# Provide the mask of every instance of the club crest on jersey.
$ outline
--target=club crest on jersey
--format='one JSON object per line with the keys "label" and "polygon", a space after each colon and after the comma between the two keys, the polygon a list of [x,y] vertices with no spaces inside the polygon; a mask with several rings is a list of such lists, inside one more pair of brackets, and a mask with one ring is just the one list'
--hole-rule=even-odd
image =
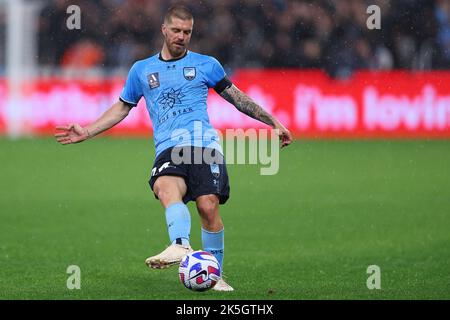
{"label": "club crest on jersey", "polygon": [[220,174],[220,169],[218,164],[214,163],[210,164],[210,166],[211,172],[216,179],[219,178]]}
{"label": "club crest on jersey", "polygon": [[148,83],[151,89],[152,89],[156,88],[160,86],[159,78],[159,74],[157,71],[156,73],[152,73],[148,75],[147,74]]}
{"label": "club crest on jersey", "polygon": [[192,81],[196,76],[196,68],[194,67],[184,67],[183,71],[185,79],[189,81]]}

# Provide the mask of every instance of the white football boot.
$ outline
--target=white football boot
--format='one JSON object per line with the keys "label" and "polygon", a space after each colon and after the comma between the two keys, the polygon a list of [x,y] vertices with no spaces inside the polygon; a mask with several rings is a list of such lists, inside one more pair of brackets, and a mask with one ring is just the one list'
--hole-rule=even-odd
{"label": "white football boot", "polygon": [[216,291],[221,291],[225,292],[225,291],[229,292],[230,291],[234,291],[233,287],[232,287],[224,281],[223,277],[219,279],[216,284],[212,289]]}
{"label": "white football boot", "polygon": [[194,251],[191,246],[184,246],[177,244],[172,244],[159,254],[158,255],[147,258],[145,262],[150,268],[160,269],[167,268],[173,265],[179,264],[184,256]]}

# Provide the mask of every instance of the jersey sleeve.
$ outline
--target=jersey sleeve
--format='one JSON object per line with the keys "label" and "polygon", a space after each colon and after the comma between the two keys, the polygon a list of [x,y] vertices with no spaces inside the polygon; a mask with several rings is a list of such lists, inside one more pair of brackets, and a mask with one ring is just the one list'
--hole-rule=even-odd
{"label": "jersey sleeve", "polygon": [[209,88],[213,88],[219,95],[227,88],[231,87],[232,83],[229,79],[225,72],[224,68],[222,66],[215,58],[211,58],[207,75],[207,84]]}
{"label": "jersey sleeve", "polygon": [[208,63],[207,78],[207,84],[209,88],[213,88],[222,80],[226,77],[226,74],[224,69],[220,63],[215,58],[211,58],[211,60],[209,64]]}
{"label": "jersey sleeve", "polygon": [[126,82],[124,87],[120,95],[120,100],[125,103],[133,107],[137,106],[139,101],[143,95],[142,88],[139,81],[136,64],[134,64],[130,70],[128,74]]}

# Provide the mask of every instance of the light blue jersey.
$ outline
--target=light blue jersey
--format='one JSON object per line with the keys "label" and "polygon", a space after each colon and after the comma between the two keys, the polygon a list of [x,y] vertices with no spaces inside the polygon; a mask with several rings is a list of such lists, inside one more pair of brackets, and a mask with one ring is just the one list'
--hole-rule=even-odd
{"label": "light blue jersey", "polygon": [[156,156],[166,149],[178,145],[190,145],[200,147],[208,147],[216,149],[222,152],[218,135],[211,125],[207,111],[207,102],[208,89],[216,87],[220,82],[227,78],[224,69],[215,58],[188,51],[182,58],[164,61],[159,53],[147,59],[136,62],[130,70],[120,98],[124,102],[135,107],[143,96],[153,125]]}

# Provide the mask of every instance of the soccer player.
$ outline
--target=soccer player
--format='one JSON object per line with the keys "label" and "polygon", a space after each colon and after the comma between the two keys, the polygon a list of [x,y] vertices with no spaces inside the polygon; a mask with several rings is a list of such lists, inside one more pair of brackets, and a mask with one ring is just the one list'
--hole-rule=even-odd
{"label": "soccer player", "polygon": [[[291,133],[274,117],[257,104],[230,81],[221,65],[215,58],[189,51],[188,46],[192,35],[194,19],[191,13],[185,6],[175,5],[167,11],[161,30],[164,40],[163,47],[159,53],[147,59],[136,62],[130,70],[125,85],[118,101],[93,123],[85,127],[75,124],[55,127],[62,132],[55,134],[57,141],[64,145],[81,142],[94,137],[122,121],[143,96],[152,121],[156,151],[156,156],[149,183],[154,194],[165,209],[165,215],[171,245],[159,254],[148,258],[145,262],[150,268],[165,268],[179,263],[183,256],[193,251],[189,243],[191,223],[191,218],[186,202],[195,201],[202,225],[201,232],[203,249],[213,254],[219,262],[222,269],[224,248],[224,226],[219,213],[219,204],[224,204],[229,196],[229,185],[227,171],[217,133],[210,124],[207,112],[207,101],[208,88],[212,88],[227,101],[234,105],[239,111],[276,129],[281,141],[281,147],[289,145],[292,141]],[[226,283],[222,277],[213,288],[218,291],[233,291],[232,287]],[[175,156],[193,160],[181,162]],[[196,131],[200,125],[204,134],[199,135]],[[194,161],[200,154],[210,156],[201,157],[200,161]]]}

